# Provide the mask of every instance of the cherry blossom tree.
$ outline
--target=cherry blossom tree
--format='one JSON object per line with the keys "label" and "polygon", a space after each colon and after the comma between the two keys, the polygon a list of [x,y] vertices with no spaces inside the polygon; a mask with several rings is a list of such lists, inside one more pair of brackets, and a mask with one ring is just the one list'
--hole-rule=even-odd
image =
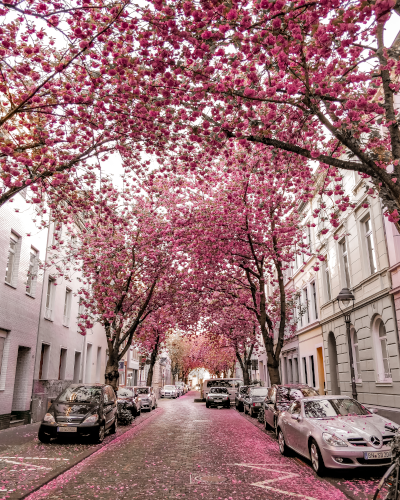
{"label": "cherry blossom tree", "polygon": [[[200,296],[225,294],[234,298],[240,306],[251,312],[258,323],[266,350],[269,373],[272,383],[279,383],[279,357],[285,338],[290,335],[293,328],[293,291],[285,289],[284,274],[289,268],[296,253],[306,251],[306,245],[299,227],[299,219],[296,208],[299,201],[312,195],[306,190],[302,194],[298,185],[292,182],[292,172],[296,167],[297,159],[285,154],[275,155],[273,162],[262,161],[271,153],[262,147],[261,151],[243,148],[233,153],[227,161],[220,164],[209,174],[214,182],[207,184],[200,182],[194,177],[193,182],[181,180],[181,192],[187,195],[187,204],[180,203],[173,225],[180,228],[180,242],[192,257],[190,274],[187,278]],[[187,238],[182,235],[187,230]]]}
{"label": "cherry blossom tree", "polygon": [[[108,357],[105,376],[106,382],[118,389],[118,362],[130,348],[134,337],[147,319],[166,305],[175,294],[179,272],[174,266],[171,249],[164,236],[171,235],[171,228],[146,195],[136,197],[131,206],[122,211],[118,209],[118,204],[124,199],[116,192],[111,196],[109,190],[97,207],[97,213],[91,215],[90,219],[85,221],[85,229],[80,235],[81,243],[74,248],[73,260],[80,261],[83,275],[83,285],[80,294],[85,311],[81,316],[79,324],[82,335],[97,322],[104,326],[108,348]],[[157,316],[145,332],[149,333],[157,323]],[[155,340],[147,339],[153,348],[161,338]]]}
{"label": "cherry blossom tree", "polygon": [[397,221],[400,208],[400,138],[398,112],[395,101],[400,87],[400,35],[391,46],[385,45],[384,32],[389,18],[400,14],[399,2],[395,0],[374,0],[369,2],[334,0],[325,0],[320,2],[297,0],[290,2],[284,0],[252,2],[237,0],[228,5],[205,1],[200,4],[191,0],[185,2],[152,0],[152,8],[143,7],[143,30],[151,40],[150,47],[156,57],[164,47],[174,46],[175,59],[170,65],[169,87],[173,95],[186,94],[174,119],[186,129],[192,144],[202,143],[202,157],[186,150],[180,156],[190,170],[201,157],[200,170],[211,163],[229,138],[242,144],[249,142],[271,146],[276,151],[286,151],[297,155],[305,161],[312,160],[319,162],[332,180],[340,169],[356,171],[371,181],[387,209],[390,220]]}

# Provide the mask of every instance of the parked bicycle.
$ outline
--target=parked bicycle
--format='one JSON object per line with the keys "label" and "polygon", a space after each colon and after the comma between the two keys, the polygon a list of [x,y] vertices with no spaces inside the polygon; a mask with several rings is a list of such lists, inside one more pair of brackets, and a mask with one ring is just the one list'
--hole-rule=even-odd
{"label": "parked bicycle", "polygon": [[392,454],[392,463],[391,465],[380,481],[374,495],[373,500],[400,500],[400,486],[399,482],[400,476],[400,432],[397,431],[391,444]]}

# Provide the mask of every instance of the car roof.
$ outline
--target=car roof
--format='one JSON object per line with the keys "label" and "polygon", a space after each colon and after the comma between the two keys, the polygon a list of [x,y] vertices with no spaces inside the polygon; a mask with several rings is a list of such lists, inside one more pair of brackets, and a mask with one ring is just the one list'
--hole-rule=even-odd
{"label": "car roof", "polygon": [[75,383],[71,384],[67,387],[83,387],[81,386],[88,387],[104,387],[109,385],[110,384],[94,383]]}
{"label": "car roof", "polygon": [[315,389],[310,386],[306,384],[273,384],[272,387],[276,387],[295,388],[308,388]]}
{"label": "car roof", "polygon": [[226,389],[226,390],[229,388],[222,386],[213,386],[215,387],[211,387],[210,390],[218,388],[219,389]]}

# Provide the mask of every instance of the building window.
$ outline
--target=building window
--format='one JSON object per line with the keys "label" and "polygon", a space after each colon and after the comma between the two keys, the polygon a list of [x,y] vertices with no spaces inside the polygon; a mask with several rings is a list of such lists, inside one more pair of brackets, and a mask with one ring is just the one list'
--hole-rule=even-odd
{"label": "building window", "polygon": [[63,348],[62,347],[60,351],[59,370],[58,379],[61,380],[65,380],[66,378],[66,371],[67,353],[67,349]]}
{"label": "building window", "polygon": [[49,320],[52,320],[52,313],[54,297],[55,287],[55,280],[51,277],[49,277],[48,282],[47,288],[46,301],[45,318]]}
{"label": "building window", "polygon": [[16,235],[13,232],[10,237],[8,255],[5,280],[5,282],[15,287],[17,278],[18,270],[18,258],[19,242],[20,238]]}
{"label": "building window", "polygon": [[359,349],[358,336],[356,331],[354,327],[351,330],[351,335],[353,354],[353,360],[354,366],[355,378],[357,382],[361,382],[361,373],[360,364]]}
{"label": "building window", "polygon": [[302,360],[303,368],[304,381],[308,386],[308,374],[307,365],[307,361],[306,357],[303,357]]}
{"label": "building window", "polygon": [[3,357],[4,351],[7,334],[5,331],[0,330],[0,375],[2,371]]}
{"label": "building window", "polygon": [[71,290],[67,288],[65,292],[64,306],[63,317],[63,325],[68,327],[69,326],[70,316],[71,302],[72,292]]}
{"label": "building window", "polygon": [[311,354],[310,359],[311,377],[312,387],[314,387],[316,386],[315,369],[314,360],[314,356],[312,355]]}
{"label": "building window", "polygon": [[50,355],[50,345],[48,344],[42,343],[41,350],[40,360],[39,371],[39,380],[46,380],[48,377],[49,353]]}
{"label": "building window", "polygon": [[376,348],[378,380],[380,382],[388,382],[392,380],[389,355],[388,350],[387,339],[387,335],[385,326],[381,318],[378,318],[375,322],[373,329],[376,341]]}
{"label": "building window", "polygon": [[27,276],[26,293],[33,297],[35,296],[37,276],[38,258],[38,252],[33,248],[31,248],[30,255],[29,267],[28,269]]}
{"label": "building window", "polygon": [[315,280],[311,285],[312,295],[313,307],[314,319],[317,320],[318,318],[318,306],[317,302],[316,285]]}
{"label": "building window", "polygon": [[371,274],[374,274],[377,270],[377,264],[373,238],[372,229],[371,219],[369,217],[364,223],[365,230],[366,244],[368,253],[369,269]]}
{"label": "building window", "polygon": [[306,324],[310,322],[309,305],[308,296],[308,292],[307,288],[304,288],[303,290],[303,294],[304,308],[305,308],[304,312],[305,320]]}
{"label": "building window", "polygon": [[323,276],[325,288],[326,295],[326,299],[330,302],[332,298],[331,293],[331,287],[329,269],[326,261],[323,264]]}
{"label": "building window", "polygon": [[343,275],[345,286],[345,287],[350,288],[350,278],[349,265],[349,261],[347,247],[346,240],[343,240],[340,244],[341,250],[341,254],[343,266]]}

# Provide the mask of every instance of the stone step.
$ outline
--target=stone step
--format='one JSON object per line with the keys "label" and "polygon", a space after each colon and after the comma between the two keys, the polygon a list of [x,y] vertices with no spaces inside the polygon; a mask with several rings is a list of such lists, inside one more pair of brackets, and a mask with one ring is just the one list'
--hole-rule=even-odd
{"label": "stone step", "polygon": [[25,421],[23,419],[17,420],[19,419],[11,419],[10,422],[10,427],[14,427],[21,426],[25,424]]}

